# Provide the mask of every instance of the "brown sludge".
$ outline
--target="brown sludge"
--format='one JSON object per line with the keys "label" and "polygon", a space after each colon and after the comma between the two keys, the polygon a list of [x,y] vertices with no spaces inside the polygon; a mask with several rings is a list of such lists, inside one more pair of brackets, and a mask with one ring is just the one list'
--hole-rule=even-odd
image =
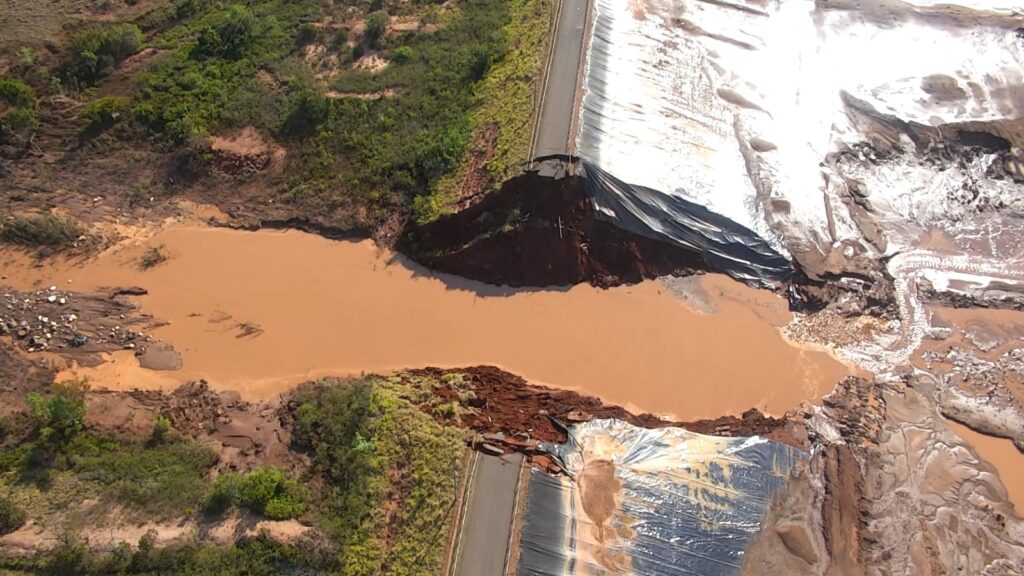
{"label": "brown sludge", "polygon": [[[106,286],[142,286],[150,293],[137,299],[143,312],[171,323],[152,332],[182,353],[182,369],[158,373],[140,368],[131,353],[114,353],[114,361],[78,373],[91,377],[95,385],[116,388],[172,388],[186,380],[204,378],[217,388],[239,390],[247,399],[269,398],[300,382],[320,376],[382,372],[427,365],[449,367],[479,364],[497,365],[534,381],[584,391],[633,410],[693,419],[740,413],[754,406],[776,415],[826,394],[849,369],[825,354],[788,345],[771,323],[786,319],[784,301],[727,280],[708,280],[717,314],[711,317],[690,310],[653,281],[605,290],[583,285],[569,289],[525,290],[498,288],[430,273],[368,242],[338,242],[299,232],[242,232],[223,229],[179,228],[161,231],[146,244],[118,248],[84,264],[49,262],[43,267],[31,267],[28,257],[8,252],[2,256],[9,283],[23,289],[71,280],[75,291]],[[145,272],[136,265],[148,245],[162,245],[170,260]]]}
{"label": "brown sludge", "polygon": [[989,436],[972,430],[968,427],[947,419],[947,423],[960,438],[972,447],[981,459],[987,462],[995,468],[1004,487],[1006,488],[1009,500],[1019,515],[1024,515],[1024,455],[1014,445],[1010,440]]}

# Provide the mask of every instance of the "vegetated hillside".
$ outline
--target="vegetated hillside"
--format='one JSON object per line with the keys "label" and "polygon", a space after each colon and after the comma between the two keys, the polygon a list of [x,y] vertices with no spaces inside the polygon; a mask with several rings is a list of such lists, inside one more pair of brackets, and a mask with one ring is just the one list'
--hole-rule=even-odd
{"label": "vegetated hillside", "polygon": [[[438,386],[472,395],[460,375],[379,377],[315,382],[300,388],[280,410],[228,401],[201,385],[185,386],[171,394],[91,392],[85,381],[58,382],[1,347],[0,367],[9,377],[0,432],[0,572],[32,574],[277,574],[281,573],[431,575],[442,573],[455,516],[453,505],[461,486],[466,434],[458,425],[468,409],[432,393]],[[238,440],[252,438],[249,449]]]}
{"label": "vegetated hillside", "polygon": [[[207,201],[250,219],[298,219],[360,233],[393,229],[408,216],[427,220],[453,208],[459,196],[479,192],[517,172],[527,160],[537,83],[543,58],[552,0],[413,0],[254,0],[236,3],[216,0],[115,1],[77,6],[81,11],[75,19],[62,19],[63,32],[43,43],[33,34],[6,37],[0,47],[0,187],[13,212],[64,204],[88,220],[113,210],[157,211],[178,195]],[[11,23],[23,21],[37,5],[22,1],[7,9]]]}

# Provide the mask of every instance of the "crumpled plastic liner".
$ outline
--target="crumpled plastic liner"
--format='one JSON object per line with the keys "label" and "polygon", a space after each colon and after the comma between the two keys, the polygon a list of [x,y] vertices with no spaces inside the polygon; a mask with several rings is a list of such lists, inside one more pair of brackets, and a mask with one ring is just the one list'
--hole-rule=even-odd
{"label": "crumpled plastic liner", "polygon": [[[680,428],[643,429],[620,420],[594,420],[571,427],[567,444],[541,446],[563,466],[569,477],[555,477],[537,469],[532,473],[520,543],[518,574],[534,576],[609,574],[716,576],[738,574],[742,566],[744,552],[759,527],[774,492],[784,487],[798,462],[806,458],[806,453],[759,437],[731,438],[700,435]],[[608,493],[608,480],[596,480],[590,469],[613,467],[616,485],[613,496]],[[592,502],[614,502],[614,512]]]}
{"label": "crumpled plastic liner", "polygon": [[591,162],[581,159],[581,168],[585,189],[593,204],[596,217],[639,235],[680,246],[698,252],[710,269],[725,273],[738,280],[757,285],[769,285],[773,281],[786,281],[793,275],[793,267],[789,260],[775,250],[755,232],[700,205],[678,196],[641,186],[631,185],[620,180]]}

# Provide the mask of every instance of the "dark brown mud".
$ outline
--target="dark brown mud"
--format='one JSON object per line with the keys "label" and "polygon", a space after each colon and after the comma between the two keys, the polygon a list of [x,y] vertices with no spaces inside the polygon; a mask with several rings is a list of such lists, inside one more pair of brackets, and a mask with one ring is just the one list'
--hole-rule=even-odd
{"label": "dark brown mud", "polygon": [[500,190],[486,196],[478,203],[455,214],[424,225],[409,225],[397,246],[400,251],[429,268],[489,283],[516,286],[568,285],[586,282],[603,287],[636,282],[668,274],[692,274],[706,269],[699,253],[632,234],[595,218],[594,210],[584,191],[582,178],[570,176],[557,180],[528,173],[508,181]]}

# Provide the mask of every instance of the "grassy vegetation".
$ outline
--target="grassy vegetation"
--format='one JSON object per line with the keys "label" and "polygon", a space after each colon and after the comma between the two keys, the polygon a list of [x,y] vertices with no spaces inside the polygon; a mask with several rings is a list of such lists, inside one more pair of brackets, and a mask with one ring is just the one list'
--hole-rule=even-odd
{"label": "grassy vegetation", "polygon": [[263,467],[245,475],[230,472],[220,475],[207,499],[206,508],[209,512],[219,513],[233,506],[245,507],[270,519],[281,520],[298,517],[306,511],[307,490],[296,481],[286,477],[283,471],[272,467]]}
{"label": "grassy vegetation", "polygon": [[89,497],[133,508],[140,517],[158,519],[188,515],[202,504],[208,491],[206,476],[216,461],[216,455],[210,450],[178,435],[161,434],[146,441],[111,438],[86,430],[84,426],[86,383],[82,380],[54,384],[53,391],[45,395],[31,394],[27,398],[32,418],[22,442],[0,448],[0,485],[7,489],[12,500],[36,516],[62,512]]}
{"label": "grassy vegetation", "polygon": [[394,576],[439,574],[443,556],[446,530],[459,481],[459,464],[464,448],[462,430],[440,425],[407,398],[413,392],[401,381],[371,377],[362,380],[321,384],[301,391],[294,439],[310,451],[314,473],[325,481],[319,511],[322,525],[337,539],[341,550],[342,573],[349,575],[389,574]]}
{"label": "grassy vegetation", "polygon": [[8,143],[28,135],[38,128],[39,123],[36,113],[38,101],[35,91],[31,86],[20,80],[0,76],[0,144]]}
{"label": "grassy vegetation", "polygon": [[0,242],[27,247],[38,247],[58,249],[71,247],[85,234],[85,230],[78,224],[71,220],[49,214],[36,216],[16,217],[0,224]]}
{"label": "grassy vegetation", "polygon": [[27,522],[27,514],[7,498],[0,498],[0,535],[8,534],[22,527]]}
{"label": "grassy vegetation", "polygon": [[338,574],[336,561],[313,544],[287,545],[262,537],[241,540],[233,544],[225,546],[182,544],[156,548],[144,537],[134,549],[126,543],[110,552],[101,554],[91,553],[79,538],[68,536],[53,551],[28,557],[0,557],[0,566],[5,574],[23,574],[63,576],[99,576],[122,575],[153,576],[277,576],[283,574]]}
{"label": "grassy vegetation", "polygon": [[[430,220],[441,214],[451,212],[458,197],[458,186],[467,176],[476,155],[490,156],[482,166],[489,187],[497,185],[521,172],[529,156],[540,82],[549,41],[548,26],[555,7],[553,0],[512,0],[509,4],[511,12],[511,19],[502,32],[506,39],[506,52],[503,58],[497,61],[476,89],[482,103],[472,115],[474,145],[462,159],[456,169],[438,181],[431,196],[421,198],[416,207],[418,220]],[[492,150],[480,149],[490,146]]]}
{"label": "grassy vegetation", "polygon": [[[85,103],[78,113],[84,143],[101,152],[148,142],[147,150],[181,155],[189,183],[211,169],[210,136],[250,125],[288,147],[287,165],[272,184],[280,194],[276,205],[290,206],[298,215],[316,215],[344,227],[373,228],[398,216],[430,219],[451,209],[458,186],[481,153],[486,157],[486,184],[494,185],[519,171],[527,157],[536,84],[542,64],[552,0],[340,0],[326,4],[321,0],[161,0],[141,9],[111,11],[106,21],[71,28],[64,53],[40,64],[30,58],[10,69],[43,96],[60,93]],[[34,130],[37,117],[22,106],[7,112],[27,131]],[[112,74],[119,63],[146,48],[152,48],[126,71]],[[40,113],[39,119],[64,123],[39,133],[54,134],[66,129],[67,120]]]}
{"label": "grassy vegetation", "polygon": [[[53,551],[35,556],[0,556],[0,572],[34,574],[265,574],[304,573],[357,575],[435,575],[441,570],[464,453],[464,431],[453,426],[464,413],[457,403],[440,400],[435,392],[442,383],[431,378],[405,375],[319,382],[297,390],[293,437],[297,447],[309,453],[311,468],[301,481],[274,467],[262,467],[246,474],[222,472],[212,484],[208,479],[217,459],[212,451],[173,431],[167,418],[157,418],[149,438],[129,439],[108,437],[89,429],[85,423],[87,384],[82,380],[55,384],[48,392],[28,395],[29,412],[0,420],[0,533],[15,530],[28,519],[44,525],[74,525]],[[156,549],[151,536],[104,553],[89,551],[82,538],[107,511],[120,508],[141,522],[191,518],[211,522],[231,507],[244,507],[273,520],[300,517],[318,528],[314,535],[285,544],[258,537],[222,547],[196,540]],[[444,383],[463,398],[473,390],[456,375],[448,375]]]}
{"label": "grassy vegetation", "polygon": [[71,39],[70,60],[66,65],[64,77],[68,85],[75,87],[91,85],[110,72],[114,66],[140,50],[145,39],[141,30],[137,25],[129,23],[119,23],[86,28],[74,34]]}

